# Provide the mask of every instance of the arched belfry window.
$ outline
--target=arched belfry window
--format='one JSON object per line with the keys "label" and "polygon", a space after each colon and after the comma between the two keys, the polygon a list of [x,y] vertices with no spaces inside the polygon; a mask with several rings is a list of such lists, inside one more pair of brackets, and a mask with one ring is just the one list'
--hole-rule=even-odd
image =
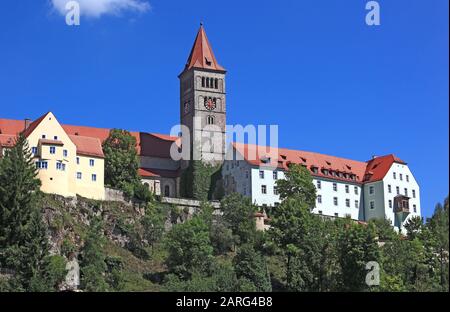
{"label": "arched belfry window", "polygon": [[215,84],[214,88],[217,89],[218,89],[218,80],[219,79],[215,78]]}
{"label": "arched belfry window", "polygon": [[205,77],[202,77],[202,87],[205,87]]}
{"label": "arched belfry window", "polygon": [[207,116],[207,124],[209,125],[213,125],[215,124],[215,120],[214,116]]}

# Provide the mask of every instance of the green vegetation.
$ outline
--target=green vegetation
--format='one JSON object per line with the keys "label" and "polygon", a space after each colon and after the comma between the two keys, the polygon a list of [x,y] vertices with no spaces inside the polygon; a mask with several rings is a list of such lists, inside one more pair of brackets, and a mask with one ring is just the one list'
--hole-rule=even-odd
{"label": "green vegetation", "polygon": [[123,191],[126,196],[131,199],[136,199],[140,201],[147,202],[151,201],[152,195],[146,186],[141,183],[138,173],[139,161],[136,146],[136,139],[127,130],[112,129],[108,137],[103,143],[102,147],[105,155],[105,184],[109,186]]}
{"label": "green vegetation", "polygon": [[[0,161],[0,291],[59,291],[65,278],[67,260],[75,257],[80,263],[81,291],[357,291],[448,291],[449,275],[449,203],[447,198],[443,205],[438,204],[432,217],[425,222],[417,218],[409,219],[406,233],[397,234],[386,220],[372,220],[367,224],[357,223],[349,219],[328,219],[310,213],[315,193],[311,175],[300,166],[291,166],[286,181],[278,181],[283,200],[270,214],[270,230],[262,233],[256,230],[254,216],[258,209],[247,198],[235,193],[220,200],[222,214],[217,214],[209,203],[203,202],[198,212],[191,215],[187,210],[159,202],[150,197],[137,203],[107,202],[79,198],[71,199],[40,193],[34,164],[24,138],[20,136],[15,146]],[[367,264],[374,261],[380,266],[380,283],[367,284]],[[117,185],[130,185],[135,177],[124,175]],[[205,198],[206,187],[197,186],[197,190],[203,189],[199,198]],[[133,188],[133,197],[138,191]]]}
{"label": "green vegetation", "polygon": [[190,162],[188,168],[183,173],[181,179],[180,188],[182,196],[187,198],[191,198],[204,201],[210,199],[219,199],[223,197],[223,191],[217,182],[221,180],[221,165],[216,165],[204,164],[202,161],[194,160]]}

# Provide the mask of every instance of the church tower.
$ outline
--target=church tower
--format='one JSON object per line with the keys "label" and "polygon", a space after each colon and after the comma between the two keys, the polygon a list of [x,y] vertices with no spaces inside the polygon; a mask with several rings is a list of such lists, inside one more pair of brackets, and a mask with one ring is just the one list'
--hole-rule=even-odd
{"label": "church tower", "polygon": [[[218,164],[223,162],[225,150],[226,103],[225,80],[226,70],[218,64],[205,32],[203,25],[201,24],[191,51],[183,72],[179,75],[180,83],[180,115],[181,125],[186,126],[189,130],[190,142],[190,159],[201,160],[205,163],[214,164]],[[186,134],[182,132],[183,139]]]}

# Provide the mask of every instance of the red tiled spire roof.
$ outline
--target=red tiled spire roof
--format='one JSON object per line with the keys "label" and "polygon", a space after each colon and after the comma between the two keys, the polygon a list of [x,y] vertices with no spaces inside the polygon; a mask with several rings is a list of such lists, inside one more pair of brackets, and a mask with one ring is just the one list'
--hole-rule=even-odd
{"label": "red tiled spire roof", "polygon": [[193,46],[189,57],[186,64],[185,70],[193,68],[198,68],[225,71],[223,67],[219,65],[215,57],[211,46],[208,40],[206,33],[202,24],[198,32]]}

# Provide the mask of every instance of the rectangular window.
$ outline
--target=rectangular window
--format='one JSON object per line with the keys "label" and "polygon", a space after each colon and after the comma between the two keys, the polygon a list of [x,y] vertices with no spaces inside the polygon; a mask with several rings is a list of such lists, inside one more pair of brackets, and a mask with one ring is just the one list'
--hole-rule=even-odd
{"label": "rectangular window", "polygon": [[319,179],[317,182],[317,189],[321,189],[321,182]]}
{"label": "rectangular window", "polygon": [[319,210],[318,212],[321,216],[323,214],[322,210]]}
{"label": "rectangular window", "polygon": [[415,190],[412,190],[412,194],[413,198],[416,198],[416,194]]}
{"label": "rectangular window", "polygon": [[405,196],[408,196],[408,189],[406,188],[404,188],[404,192]]}
{"label": "rectangular window", "polygon": [[275,187],[274,185],[273,190],[274,195],[278,195],[278,189],[276,185]]}
{"label": "rectangular window", "polygon": [[396,179],[396,172],[393,172],[393,179]]}
{"label": "rectangular window", "polygon": [[247,190],[245,186],[243,189],[243,194],[246,195],[247,195]]}
{"label": "rectangular window", "polygon": [[417,207],[414,203],[413,208],[414,213],[417,213]]}
{"label": "rectangular window", "polygon": [[56,147],[52,146],[50,148],[50,154],[55,154],[56,152]]}
{"label": "rectangular window", "polygon": [[399,174],[400,181],[404,180],[403,179],[403,175],[401,174]]}
{"label": "rectangular window", "polygon": [[48,168],[48,162],[46,161],[39,161],[37,162],[36,163],[36,168],[39,169],[44,169],[44,170]]}
{"label": "rectangular window", "polygon": [[277,171],[273,171],[273,179],[276,180],[278,179],[278,172]]}
{"label": "rectangular window", "polygon": [[337,191],[337,183],[333,183],[333,191]]}
{"label": "rectangular window", "polygon": [[406,175],[406,181],[409,182],[409,175]]}
{"label": "rectangular window", "polygon": [[339,217],[339,214],[338,213],[334,213],[335,218],[336,217]]}
{"label": "rectangular window", "polygon": [[350,199],[346,199],[346,207],[350,207]]}
{"label": "rectangular window", "polygon": [[77,179],[81,180],[82,178],[82,173],[81,172],[77,172]]}
{"label": "rectangular window", "polygon": [[92,177],[91,178],[93,182],[97,181],[97,175],[96,174],[92,174]]}
{"label": "rectangular window", "polygon": [[44,133],[42,136],[42,139],[45,139],[46,137],[46,135]]}
{"label": "rectangular window", "polygon": [[396,188],[396,194],[399,195],[400,194],[400,190],[398,186]]}
{"label": "rectangular window", "polygon": [[68,151],[67,150],[63,150],[63,156],[66,157],[68,156]]}
{"label": "rectangular window", "polygon": [[391,193],[392,191],[391,185],[388,185],[388,193]]}
{"label": "rectangular window", "polygon": [[261,193],[263,194],[267,194],[267,186],[266,185],[262,185],[261,188]]}
{"label": "rectangular window", "polygon": [[345,192],[348,193],[349,193],[349,185],[345,185]]}
{"label": "rectangular window", "polygon": [[94,160],[95,159],[90,159],[90,166],[93,167],[95,163]]}
{"label": "rectangular window", "polygon": [[259,171],[259,177],[262,179],[264,179],[264,171],[260,170],[262,171]]}
{"label": "rectangular window", "polygon": [[32,154],[37,154],[37,147],[32,147]]}
{"label": "rectangular window", "polygon": [[357,186],[354,186],[354,192],[357,196],[359,192],[359,191]]}
{"label": "rectangular window", "polygon": [[374,187],[373,186],[369,186],[369,194],[372,195],[374,194]]}
{"label": "rectangular window", "polygon": [[66,164],[59,162],[57,162],[56,165],[56,169],[61,171],[65,171],[66,168]]}
{"label": "rectangular window", "polygon": [[370,201],[370,208],[371,210],[375,209],[375,201]]}
{"label": "rectangular window", "polygon": [[54,136],[54,140],[58,140],[58,136]]}
{"label": "rectangular window", "polygon": [[318,203],[322,203],[322,195],[317,195],[317,201]]}
{"label": "rectangular window", "polygon": [[248,169],[245,173],[245,176],[247,180],[249,177],[249,172]]}
{"label": "rectangular window", "polygon": [[334,197],[333,200],[334,205],[337,206],[338,204],[338,198],[336,197]]}
{"label": "rectangular window", "polygon": [[390,200],[388,201],[389,205],[389,208],[392,208],[392,200]]}
{"label": "rectangular window", "polygon": [[359,201],[357,200],[355,200],[355,208],[359,208]]}
{"label": "rectangular window", "polygon": [[76,157],[76,163],[79,164],[80,164],[80,158],[78,157]]}

